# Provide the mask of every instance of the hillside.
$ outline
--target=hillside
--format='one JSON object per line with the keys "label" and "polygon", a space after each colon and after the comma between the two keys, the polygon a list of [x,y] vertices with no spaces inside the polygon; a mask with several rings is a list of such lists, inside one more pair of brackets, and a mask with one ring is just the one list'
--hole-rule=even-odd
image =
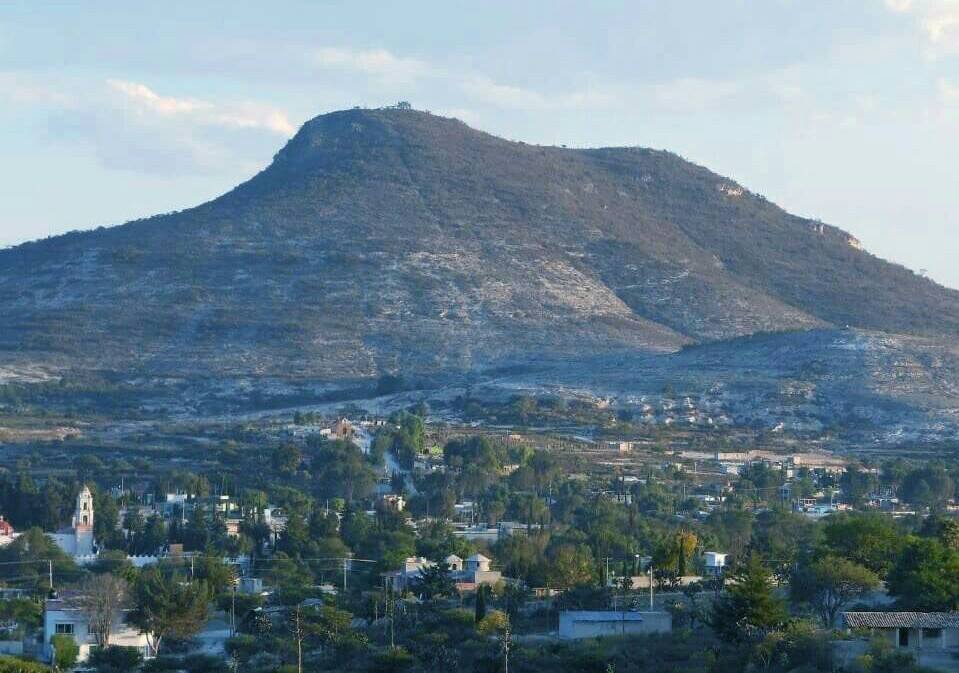
{"label": "hillside", "polygon": [[761,333],[852,328],[952,344],[959,333],[959,294],[868,253],[845,231],[792,215],[727,178],[666,152],[634,148],[568,149],[509,142],[472,129],[458,121],[411,110],[349,110],[320,116],[305,124],[265,170],[227,194],[195,208],[104,229],[52,238],[0,252],[0,369],[112,371],[131,376],[224,379],[242,377],[324,382],[370,379],[389,372],[441,376],[505,366],[618,354],[654,354]]}

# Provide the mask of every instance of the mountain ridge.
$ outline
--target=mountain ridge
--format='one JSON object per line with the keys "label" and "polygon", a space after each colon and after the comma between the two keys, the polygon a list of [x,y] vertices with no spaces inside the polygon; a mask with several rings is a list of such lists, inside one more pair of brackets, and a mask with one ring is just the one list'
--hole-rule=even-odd
{"label": "mountain ridge", "polygon": [[76,368],[152,377],[276,377],[296,381],[363,380],[389,373],[436,376],[539,361],[559,362],[620,353],[670,354],[687,345],[723,342],[754,334],[803,332],[847,327],[953,344],[959,332],[959,293],[871,255],[843,230],[790,214],[735,182],[665,151],[636,148],[568,149],[508,141],[471,129],[461,122],[408,109],[338,111],[309,120],[264,170],[226,194],[193,208],[89,232],[75,233],[0,251],[0,363],[17,361],[59,370]]}

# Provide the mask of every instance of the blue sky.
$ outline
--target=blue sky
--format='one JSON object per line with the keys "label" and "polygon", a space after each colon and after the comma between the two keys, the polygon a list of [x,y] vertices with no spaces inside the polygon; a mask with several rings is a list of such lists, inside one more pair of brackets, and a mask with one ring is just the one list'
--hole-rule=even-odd
{"label": "blue sky", "polygon": [[611,2],[523,1],[351,2],[37,2],[33,0],[0,4],[0,246],[191,206],[222,193],[263,167],[303,121],[320,113],[357,105],[377,106],[403,100],[513,140],[574,146],[637,145],[668,149],[733,178],[796,213],[821,219],[853,232],[874,253],[927,272],[942,283],[959,288],[959,231],[954,222],[959,203],[959,0],[690,0]]}

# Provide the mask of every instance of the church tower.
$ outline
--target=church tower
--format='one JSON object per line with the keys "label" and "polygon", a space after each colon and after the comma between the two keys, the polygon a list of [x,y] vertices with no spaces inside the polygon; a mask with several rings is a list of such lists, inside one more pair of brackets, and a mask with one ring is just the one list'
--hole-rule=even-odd
{"label": "church tower", "polygon": [[93,497],[91,492],[87,486],[84,486],[77,497],[75,513],[73,519],[73,526],[78,537],[82,534],[88,534],[92,535],[93,529]]}

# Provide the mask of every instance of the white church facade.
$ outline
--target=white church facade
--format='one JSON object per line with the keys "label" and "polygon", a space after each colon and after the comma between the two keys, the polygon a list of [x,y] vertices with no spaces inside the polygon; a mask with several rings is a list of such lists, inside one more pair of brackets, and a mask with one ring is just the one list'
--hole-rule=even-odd
{"label": "white church facade", "polygon": [[75,558],[90,557],[96,555],[96,547],[94,537],[94,523],[93,496],[88,487],[84,485],[77,498],[76,507],[72,520],[72,527],[48,535],[67,554]]}

